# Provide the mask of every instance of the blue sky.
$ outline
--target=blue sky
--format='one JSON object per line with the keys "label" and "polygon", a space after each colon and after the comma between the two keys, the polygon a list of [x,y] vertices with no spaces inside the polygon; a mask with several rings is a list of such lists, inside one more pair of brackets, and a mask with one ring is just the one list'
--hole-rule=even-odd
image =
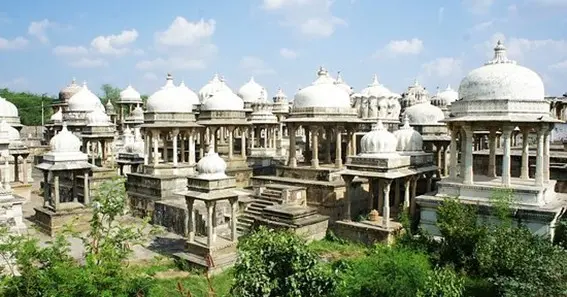
{"label": "blue sky", "polygon": [[165,75],[170,71],[178,83],[182,78],[193,90],[198,90],[216,73],[224,75],[229,85],[235,91],[253,75],[258,82],[266,87],[272,96],[280,86],[291,98],[299,87],[309,85],[314,79],[318,66],[323,65],[333,74],[340,70],[347,83],[359,90],[371,82],[372,75],[376,73],[383,84],[393,91],[401,93],[417,78],[432,92],[439,86],[450,84],[456,88],[464,75],[490,58],[495,41],[502,38],[509,50],[509,56],[542,75],[548,95],[560,95],[567,91],[567,0],[446,0],[387,1],[383,0],[193,0],[103,0],[93,1],[1,0],[0,11],[0,87],[54,94],[74,77],[79,81],[87,80],[90,88],[98,92],[101,84],[108,83],[124,88],[129,82],[142,93],[150,94],[164,83]]}

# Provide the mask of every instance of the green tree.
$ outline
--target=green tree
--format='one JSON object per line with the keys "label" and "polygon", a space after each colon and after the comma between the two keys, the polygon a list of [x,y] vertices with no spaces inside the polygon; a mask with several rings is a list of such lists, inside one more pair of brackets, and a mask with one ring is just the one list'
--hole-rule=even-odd
{"label": "green tree", "polygon": [[241,238],[238,244],[239,257],[234,269],[235,281],[231,290],[233,297],[254,297],[258,296],[271,297],[297,297],[332,296],[336,283],[331,272],[320,264],[318,256],[313,252],[309,250],[304,241],[291,232],[270,230],[261,226],[259,229],[245,237]]}
{"label": "green tree", "polygon": [[120,95],[121,89],[113,86],[109,84],[103,84],[101,87],[102,94],[101,95],[102,103],[106,105],[109,100],[114,106],[116,106],[116,102],[120,97]]}
{"label": "green tree", "polygon": [[46,122],[50,117],[52,113],[50,105],[54,99],[46,95],[41,95],[28,92],[15,92],[5,88],[0,90],[0,97],[4,98],[15,105],[18,109],[21,122],[23,125],[32,126],[37,126],[42,124],[42,103],[43,101],[44,119]]}

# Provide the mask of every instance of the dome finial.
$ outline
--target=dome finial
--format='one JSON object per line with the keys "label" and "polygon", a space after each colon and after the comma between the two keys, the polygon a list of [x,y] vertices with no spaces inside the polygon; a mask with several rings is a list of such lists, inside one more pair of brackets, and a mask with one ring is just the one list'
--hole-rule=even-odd
{"label": "dome finial", "polygon": [[485,65],[498,64],[515,64],[516,62],[512,60],[508,59],[506,51],[507,51],[506,48],[501,40],[497,40],[497,44],[494,48],[494,58],[486,63]]}
{"label": "dome finial", "polygon": [[343,81],[342,74],[341,76],[341,71],[338,71],[337,74],[336,82],[338,83],[342,83]]}
{"label": "dome finial", "polygon": [[318,71],[317,74],[319,77],[322,76],[326,76],[328,75],[328,71],[322,66],[320,66]]}
{"label": "dome finial", "polygon": [[173,80],[173,78],[171,74],[169,73],[167,73],[166,80],[169,81]]}
{"label": "dome finial", "polygon": [[407,129],[411,128],[409,121],[409,116],[406,114],[405,113],[403,121],[404,125],[403,124],[403,129]]}
{"label": "dome finial", "polygon": [[254,83],[255,82],[254,77],[255,76],[251,76],[249,81],[250,83]]}
{"label": "dome finial", "polygon": [[414,84],[413,85],[417,87],[418,86],[420,86],[420,84],[417,78],[414,79]]}
{"label": "dome finial", "polygon": [[73,76],[71,84],[74,85],[72,84],[76,84],[76,78],[74,77]]}
{"label": "dome finial", "polygon": [[436,94],[439,95],[440,93],[440,88],[438,85],[436,88]]}
{"label": "dome finial", "polygon": [[447,91],[452,91],[453,90],[450,84],[448,84],[446,90]]}
{"label": "dome finial", "polygon": [[378,119],[376,126],[376,130],[385,130],[385,128],[381,119]]}
{"label": "dome finial", "polygon": [[377,74],[374,74],[373,76],[373,80],[371,84],[368,86],[376,86],[380,85]]}
{"label": "dome finial", "polygon": [[83,87],[86,88],[87,88],[87,82],[85,79],[83,82]]}

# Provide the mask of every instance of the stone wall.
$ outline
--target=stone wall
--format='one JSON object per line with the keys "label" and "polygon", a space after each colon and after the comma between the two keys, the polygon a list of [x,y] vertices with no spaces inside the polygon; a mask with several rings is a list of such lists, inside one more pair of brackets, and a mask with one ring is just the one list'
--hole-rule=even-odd
{"label": "stone wall", "polygon": [[401,228],[394,232],[393,231],[369,225],[363,223],[355,222],[338,221],[333,225],[332,230],[336,236],[353,242],[362,243],[368,245],[373,245],[377,243],[389,243],[393,240],[393,236],[401,232]]}

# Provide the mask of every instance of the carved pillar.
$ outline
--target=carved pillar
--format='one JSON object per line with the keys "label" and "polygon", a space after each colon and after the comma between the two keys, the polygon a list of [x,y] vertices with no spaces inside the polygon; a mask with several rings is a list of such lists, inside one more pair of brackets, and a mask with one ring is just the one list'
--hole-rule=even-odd
{"label": "carved pillar", "polygon": [[521,127],[522,139],[522,152],[521,175],[521,179],[526,180],[530,179],[529,178],[529,140],[528,142],[530,128],[526,127]]}
{"label": "carved pillar", "polygon": [[22,172],[23,182],[24,184],[28,184],[28,171],[27,156],[22,155]]}
{"label": "carved pillar", "polygon": [[463,128],[465,136],[464,143],[464,166],[463,183],[469,185],[473,185],[473,156],[472,147],[473,131],[470,125],[465,125]]}
{"label": "carved pillar", "polygon": [[352,155],[356,155],[357,153],[357,147],[356,134],[356,130],[353,130],[353,133],[351,135],[351,139],[352,149],[351,153]]}
{"label": "carved pillar", "polygon": [[[84,172],[83,180],[84,186],[83,184],[84,192],[83,194],[84,198],[84,203],[85,205],[89,205],[90,204],[90,200],[89,181],[89,172],[87,171]],[[75,182],[74,180],[73,182]]]}
{"label": "carved pillar", "polygon": [[457,177],[457,134],[458,130],[457,127],[451,127],[451,132],[450,153],[450,178],[452,179],[456,179]]}
{"label": "carved pillar", "polygon": [[239,128],[241,136],[241,156],[244,160],[246,157],[246,142],[245,131],[243,127],[242,127],[240,128]]}
{"label": "carved pillar", "polygon": [[345,202],[344,201],[345,209],[344,215],[343,219],[349,221],[352,219],[351,209],[352,205],[351,198],[352,194],[352,181],[355,177],[353,176],[342,175],[343,179],[345,182],[345,192],[344,196]]}
{"label": "carved pillar", "polygon": [[514,127],[510,126],[504,126],[502,131],[503,143],[503,150],[502,173],[502,183],[504,187],[509,187],[511,183],[511,170],[510,166],[511,156],[511,134]]}
{"label": "carved pillar", "polygon": [[18,161],[19,155],[15,154],[13,155],[14,161],[14,182],[18,182],[20,181],[19,174],[19,159]]}
{"label": "carved pillar", "polygon": [[544,127],[542,126],[537,131],[537,149],[536,160],[535,181],[535,185],[538,186],[543,186],[544,180],[544,143],[545,139],[544,134],[545,136],[546,131],[544,131]]}
{"label": "carved pillar", "polygon": [[178,164],[178,141],[179,131],[178,129],[174,129],[172,132],[172,137],[173,155],[173,166],[177,166]]}
{"label": "carved pillar", "polygon": [[312,155],[311,164],[313,168],[317,168],[319,167],[318,150],[319,144],[318,146],[319,140],[319,129],[317,126],[313,127],[312,128],[312,143],[313,141]]}
{"label": "carved pillar", "polygon": [[188,161],[190,165],[192,165],[196,163],[195,148],[196,144],[195,143],[195,132],[196,131],[192,130],[188,133],[188,152],[189,150]]}
{"label": "carved pillar", "polygon": [[412,182],[412,178],[410,177],[406,177],[404,183],[404,196],[403,209],[405,210],[409,209],[410,205],[410,201],[411,191],[410,187]]}
{"label": "carved pillar", "polygon": [[180,161],[181,163],[185,163],[186,161],[186,148],[187,140],[186,135],[188,134],[184,131],[183,133],[182,131],[179,137],[181,142],[180,143]]}
{"label": "carved pillar", "polygon": [[325,145],[326,147],[324,151],[325,151],[325,163],[330,164],[331,162],[331,157],[332,137],[332,130],[331,128],[327,128],[322,130],[325,134]]}
{"label": "carved pillar", "polygon": [[234,136],[234,127],[230,126],[228,128],[228,160],[232,160],[233,158],[234,142],[233,144]]}
{"label": "carved pillar", "polygon": [[288,166],[292,167],[293,168],[297,167],[296,150],[296,127],[294,124],[290,123],[288,125],[289,136],[289,140],[290,142],[288,156],[289,154]]}
{"label": "carved pillar", "polygon": [[449,159],[448,161],[449,154],[447,151],[449,147],[448,144],[444,144],[443,147],[443,176],[448,176],[449,174]]}
{"label": "carved pillar", "polygon": [[250,131],[251,139],[250,145],[251,149],[255,148],[255,133],[256,127],[254,126],[252,126]]}
{"label": "carved pillar", "polygon": [[153,154],[152,158],[154,166],[159,164],[159,139],[160,135],[159,130],[152,130],[153,150]]}
{"label": "carved pillar", "polygon": [[383,207],[383,226],[387,228],[389,226],[390,214],[390,203],[389,199],[391,180],[383,180],[382,184],[383,194],[383,202],[384,200]]}
{"label": "carved pillar", "polygon": [[60,199],[60,182],[58,174],[55,172],[53,172],[53,176],[54,192],[54,198],[53,196],[54,202],[54,206],[55,210],[58,210],[59,209]]}
{"label": "carved pillar", "polygon": [[187,214],[185,220],[186,237],[187,235],[188,237],[188,241],[190,242],[194,242],[195,238],[196,220],[195,218],[196,214],[194,206],[194,199],[189,197],[186,197],[187,210]]}
{"label": "carved pillar", "polygon": [[145,151],[144,158],[144,165],[148,165],[151,153],[151,133],[146,133],[144,140]]}
{"label": "carved pillar", "polygon": [[216,236],[214,228],[214,212],[215,204],[217,204],[213,201],[206,201],[205,204],[206,204],[207,214],[207,244],[208,246],[212,246],[216,240]]}
{"label": "carved pillar", "polygon": [[[48,177],[49,177],[49,172],[45,171],[43,173],[44,180],[43,189],[44,193],[43,194],[44,199],[43,203],[43,207],[46,207],[54,201],[52,201],[51,192],[51,188]],[[5,178],[4,175],[3,178]]]}
{"label": "carved pillar", "polygon": [[[336,156],[335,161],[335,167],[338,168],[342,168],[343,163],[342,162],[342,141],[341,137],[342,127],[337,126],[336,129],[336,143],[335,152]],[[329,145],[329,149],[330,151],[330,147]]]}
{"label": "carved pillar", "polygon": [[206,129],[202,129],[204,130],[199,131],[199,150],[200,158],[202,158],[204,157],[205,149],[205,141]]}
{"label": "carved pillar", "polygon": [[496,130],[495,128],[491,128],[489,134],[489,160],[487,176],[492,177],[496,177]]}
{"label": "carved pillar", "polygon": [[544,154],[543,159],[544,157],[543,168],[543,175],[544,183],[548,183],[550,178],[550,143],[551,139],[550,132],[551,134],[551,129],[547,129],[545,130],[544,139]]}

